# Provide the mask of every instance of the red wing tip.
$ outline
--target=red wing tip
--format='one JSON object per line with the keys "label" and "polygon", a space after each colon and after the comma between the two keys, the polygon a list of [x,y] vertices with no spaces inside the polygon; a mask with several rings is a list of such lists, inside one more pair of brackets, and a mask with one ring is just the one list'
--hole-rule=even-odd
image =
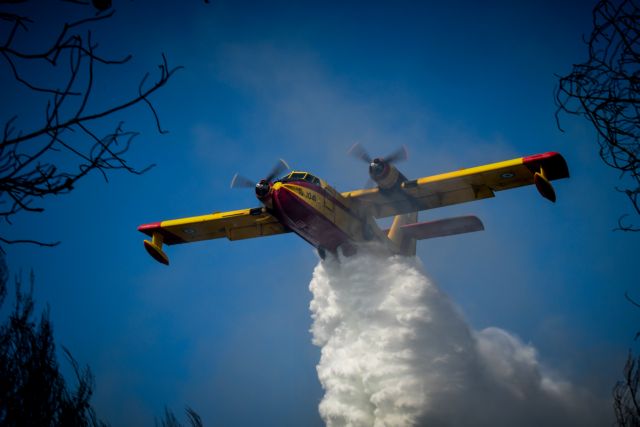
{"label": "red wing tip", "polygon": [[161,228],[161,222],[153,222],[155,223],[144,224],[137,227],[138,231],[144,232],[150,230]]}
{"label": "red wing tip", "polygon": [[560,153],[556,152],[548,152],[539,154],[523,157],[523,163],[532,173],[540,171],[541,168],[544,168],[546,178],[550,181],[569,177],[569,170],[566,161]]}
{"label": "red wing tip", "polygon": [[543,153],[527,156],[526,155],[523,159],[523,163],[525,163],[525,164],[530,162],[537,161],[554,157],[561,155],[557,152],[545,152],[547,153]]}

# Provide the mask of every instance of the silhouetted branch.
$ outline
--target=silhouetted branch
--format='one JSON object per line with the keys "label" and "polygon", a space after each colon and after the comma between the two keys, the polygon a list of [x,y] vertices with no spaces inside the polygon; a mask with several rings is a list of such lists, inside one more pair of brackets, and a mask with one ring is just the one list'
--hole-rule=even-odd
{"label": "silhouetted branch", "polygon": [[633,305],[639,308],[640,308],[640,303],[637,302],[629,296],[628,292],[625,292],[625,299]]}
{"label": "silhouetted branch", "polygon": [[[611,0],[600,0],[593,10],[593,31],[586,41],[588,48],[588,59],[583,63],[574,65],[571,74],[560,78],[555,94],[557,106],[556,119],[560,129],[559,114],[562,112],[585,117],[591,122],[597,133],[600,157],[607,165],[620,171],[621,177],[629,181],[629,188],[618,189],[627,196],[633,207],[636,215],[640,216],[640,129],[640,8],[635,4],[635,0],[623,0],[618,3]],[[624,224],[622,216],[618,223],[618,229],[626,231],[640,231],[640,228]]]}
{"label": "silhouetted branch", "polygon": [[[48,196],[66,194],[72,191],[76,182],[96,170],[107,180],[110,172],[120,170],[135,174],[142,174],[154,165],[137,167],[129,164],[125,156],[138,132],[125,129],[123,122],[118,122],[110,133],[101,132],[110,117],[139,105],[144,105],[149,109],[159,133],[164,133],[157,110],[151,101],[151,96],[163,87],[180,67],[170,67],[164,53],[154,81],[150,82],[150,74],[146,73],[140,80],[136,94],[122,99],[104,107],[97,108],[94,93],[97,84],[96,67],[113,67],[129,63],[131,55],[116,59],[104,57],[98,54],[90,27],[110,19],[116,11],[106,12],[64,24],[58,33],[46,47],[32,51],[17,46],[21,36],[25,36],[34,22],[26,16],[0,11],[0,28],[7,26],[7,38],[0,45],[0,59],[10,71],[17,86],[42,97],[46,107],[43,119],[28,118],[29,128],[19,130],[17,114],[5,120],[0,137],[0,218],[11,224],[11,217],[20,212],[43,212],[39,201]],[[0,241],[6,243],[39,243],[32,239],[11,239],[0,236]],[[92,0],[92,5],[99,10],[110,7],[109,0]],[[84,6],[90,2],[66,0],[66,2]],[[34,75],[47,77],[46,83],[39,83]]]}
{"label": "silhouetted branch", "polygon": [[[167,427],[181,427],[183,426],[178,420],[174,413],[166,407],[165,407],[163,416],[159,423],[156,419],[156,426]],[[185,410],[190,427],[201,427],[203,426],[201,418],[193,409],[187,406]]]}
{"label": "silhouetted branch", "polygon": [[[640,410],[638,390],[640,383],[640,356],[634,357],[630,349],[623,371],[623,380],[617,382],[613,389],[613,401],[617,426],[625,426],[636,427],[640,426]],[[629,296],[628,292],[625,292],[625,299],[635,307],[640,309],[640,304]],[[634,340],[640,339],[640,331],[635,334]]]}
{"label": "silhouetted branch", "polygon": [[193,409],[187,406],[186,411],[188,417],[189,423],[190,423],[192,427],[201,427],[203,426],[201,418]]}
{"label": "silhouetted branch", "polygon": [[635,427],[640,425],[640,407],[638,404],[638,386],[640,382],[640,357],[634,358],[630,351],[624,369],[624,379],[616,383],[613,391],[615,417],[619,426],[631,426]]}
{"label": "silhouetted branch", "polygon": [[[24,239],[11,240],[0,237],[0,241],[7,244],[16,244],[21,243],[32,244],[40,246],[49,247],[53,247],[59,245],[60,241],[54,242],[43,242],[34,240]],[[2,248],[0,248],[0,252],[3,252]]]}

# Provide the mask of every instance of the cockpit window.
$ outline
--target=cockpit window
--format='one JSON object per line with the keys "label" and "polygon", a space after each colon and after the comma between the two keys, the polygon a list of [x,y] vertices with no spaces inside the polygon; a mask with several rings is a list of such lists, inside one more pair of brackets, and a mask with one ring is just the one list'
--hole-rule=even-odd
{"label": "cockpit window", "polygon": [[291,181],[292,181],[291,176],[292,175],[291,173],[282,177],[275,182],[280,182],[285,183]]}
{"label": "cockpit window", "polygon": [[289,179],[291,181],[295,181],[304,180],[305,176],[307,175],[306,173],[294,172],[290,174]]}
{"label": "cockpit window", "polygon": [[307,174],[305,178],[305,181],[309,182],[316,185],[320,185],[320,180],[316,177],[310,174]]}
{"label": "cockpit window", "polygon": [[320,180],[312,174],[303,172],[291,172],[291,173],[277,180],[284,183],[294,181],[305,181],[320,186],[321,184]]}

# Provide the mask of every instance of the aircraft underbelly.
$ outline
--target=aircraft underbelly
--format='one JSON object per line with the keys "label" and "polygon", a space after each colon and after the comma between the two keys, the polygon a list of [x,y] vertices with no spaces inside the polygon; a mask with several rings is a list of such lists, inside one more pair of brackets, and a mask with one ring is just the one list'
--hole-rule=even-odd
{"label": "aircraft underbelly", "polygon": [[341,245],[349,240],[348,236],[323,214],[296,195],[284,188],[281,188],[274,192],[273,198],[275,210],[274,214],[278,217],[278,219],[293,231],[311,244],[317,248],[319,247],[334,251]]}

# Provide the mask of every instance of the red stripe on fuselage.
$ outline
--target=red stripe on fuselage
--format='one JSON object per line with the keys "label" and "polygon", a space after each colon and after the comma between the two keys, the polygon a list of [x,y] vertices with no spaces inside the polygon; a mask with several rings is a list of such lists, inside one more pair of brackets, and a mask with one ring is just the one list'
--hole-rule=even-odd
{"label": "red stripe on fuselage", "polygon": [[[276,208],[274,213],[280,221],[315,247],[320,247],[334,251],[342,244],[350,240],[348,235],[339,228],[331,221],[309,204],[297,194],[283,186],[277,190],[273,191],[272,197]],[[324,191],[319,187],[305,182],[289,182],[285,184],[299,185],[320,193]]]}

